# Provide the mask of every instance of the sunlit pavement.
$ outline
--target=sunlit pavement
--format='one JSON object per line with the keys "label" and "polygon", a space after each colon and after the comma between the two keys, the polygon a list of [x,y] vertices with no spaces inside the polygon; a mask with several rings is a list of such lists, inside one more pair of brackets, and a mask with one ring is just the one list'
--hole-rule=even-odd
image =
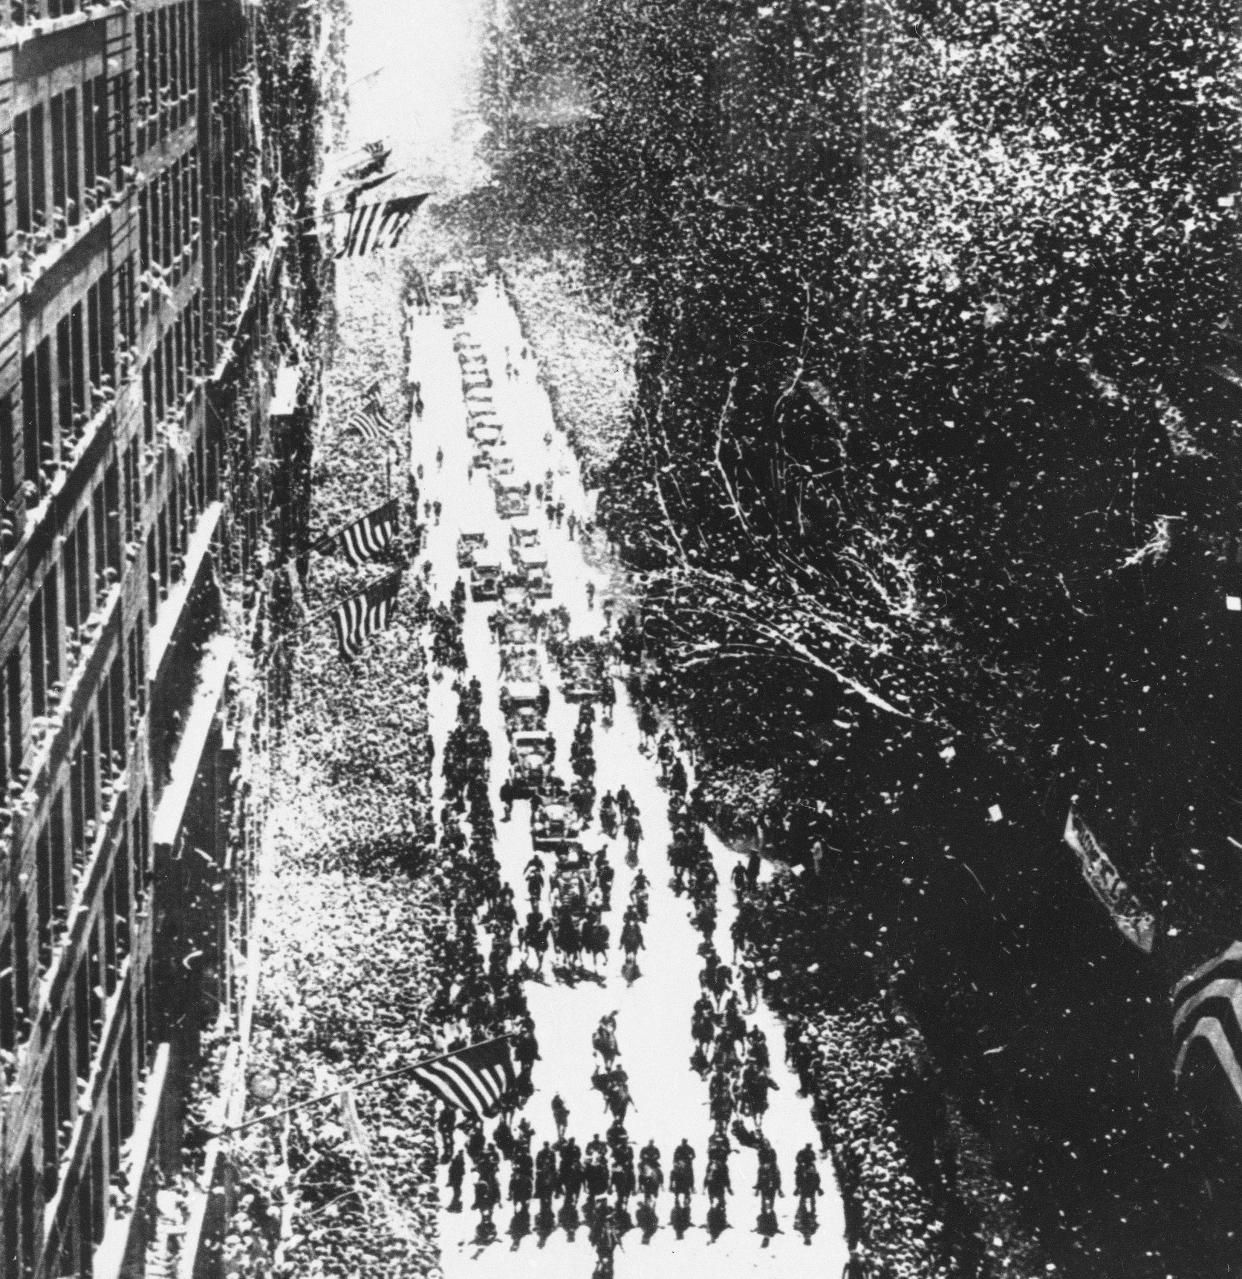
{"label": "sunlit pavement", "polygon": [[[541,978],[525,986],[543,1057],[534,1070],[535,1093],[524,1114],[536,1130],[535,1149],[556,1137],[549,1103],[557,1091],[570,1109],[569,1130],[581,1147],[610,1124],[601,1095],[591,1087],[591,1033],[603,1014],[616,1010],[619,1043],[634,1102],[626,1124],[637,1147],[654,1138],[668,1173],[673,1147],[685,1136],[698,1152],[695,1171],[701,1180],[710,1124],[706,1083],[690,1069],[692,1006],[699,993],[700,936],[690,924],[688,899],[669,890],[667,795],[657,784],[658,765],[641,751],[635,715],[620,682],[614,726],[595,725],[596,793],[626,785],[639,804],[644,834],[639,860],[653,883],[638,980],[626,985],[616,940],[633,875],[619,840],[610,845],[617,876],[608,917],[614,948],[598,973],[568,984],[554,980],[550,952]],[[747,1022],[760,1024],[768,1038],[776,1090],[763,1125],[780,1161],[786,1197],[777,1201],[778,1233],[768,1239],[758,1234],[754,1151],[740,1148],[729,1160],[735,1196],[729,1201],[728,1228],[714,1241],[705,1227],[707,1203],[701,1192],[694,1199],[690,1227],[680,1240],[668,1223],[672,1200],[666,1189],[658,1205],[659,1227],[647,1242],[638,1228],[627,1230],[616,1258],[617,1272],[661,1276],[687,1266],[723,1266],[728,1274],[767,1268],[789,1275],[837,1276],[846,1260],[842,1211],[826,1159],[819,1164],[826,1194],[819,1202],[816,1230],[808,1239],[794,1229],[793,1156],[806,1142],[819,1146],[808,1108],[783,1060],[783,1032],[763,1006]],[[422,467],[421,498],[442,504],[439,526],[432,521],[420,560],[431,560],[431,595],[445,602],[457,577],[456,540],[459,532],[481,530],[506,564],[509,521],[497,517],[486,471],[468,477],[470,447],[456,354],[438,313],[412,316],[411,375],[421,383],[425,410],[412,424],[411,469]],[[533,359],[521,360],[523,338],[508,302],[489,281],[464,326],[484,347],[494,384],[492,393],[518,482],[542,483],[551,469],[556,499],[581,518],[591,508],[568,444],[555,429],[547,396],[536,379]],[[585,1276],[595,1264],[585,1222],[572,1242],[563,1229],[517,1237],[510,1232],[512,1205],[498,1208],[493,1242],[480,1242],[467,1177],[464,1212],[441,1214],[444,1267],[450,1276],[513,1274],[515,1266],[537,1274]],[[498,704],[499,655],[486,622],[496,604],[469,602],[464,632],[470,671],[484,684],[483,721],[493,741],[491,782],[498,823],[496,853],[523,917],[528,901],[521,871],[531,855],[528,803],[518,802],[507,824],[497,795],[509,749]],[[549,523],[533,499],[530,521],[538,525],[548,553],[554,595],[545,605],[569,608],[575,635],[603,629],[599,601],[608,589],[604,563],[587,564],[580,540]],[[553,694],[548,724],[558,741],[558,771],[572,781],[568,757],[578,710],[560,697],[557,672],[545,655],[543,677]],[[431,686],[430,713],[438,767],[457,710],[450,672]],[[712,840],[720,883],[716,942],[729,960],[733,855]],[[589,852],[607,841],[595,826],[583,841]],[[598,585],[597,607],[588,607],[586,582]],[[506,350],[519,371],[513,380],[505,375]],[[507,1189],[508,1165],[501,1165],[501,1186]]]}

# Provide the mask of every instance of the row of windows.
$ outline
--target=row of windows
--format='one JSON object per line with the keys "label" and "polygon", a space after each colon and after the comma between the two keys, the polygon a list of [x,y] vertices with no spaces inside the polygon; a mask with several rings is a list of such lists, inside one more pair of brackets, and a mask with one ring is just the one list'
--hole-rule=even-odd
{"label": "row of windows", "polygon": [[[66,233],[110,196],[115,173],[110,176],[112,117],[109,111],[107,77],[102,74],[53,96],[46,105],[41,102],[16,116],[13,127],[15,215],[20,248],[38,251]],[[8,252],[7,229],[0,223],[0,256]]]}
{"label": "row of windows", "polygon": [[[32,487],[31,497],[37,500],[48,490],[58,471],[65,468],[93,415],[114,398],[117,363],[114,342],[112,278],[105,273],[88,288],[86,298],[77,303],[22,361],[23,475]],[[0,438],[0,448],[6,456],[12,456],[12,439]],[[6,421],[0,415],[0,428]]]}
{"label": "row of windows", "polygon": [[23,25],[40,19],[57,18],[108,3],[110,0],[84,0],[80,3],[76,0],[11,0],[8,9],[10,21],[16,25]]}
{"label": "row of windows", "polygon": [[[116,462],[109,463],[87,506],[64,535],[58,562],[51,568],[30,602],[27,623],[30,646],[30,716],[43,717],[55,713],[65,685],[94,638],[89,621],[103,604],[112,585],[119,580],[123,565],[122,532],[134,539],[138,501],[130,494],[121,494],[121,470]],[[27,742],[23,721],[21,651],[9,655],[4,672],[4,694],[0,699],[0,776],[6,786],[19,783]],[[134,447],[125,454],[125,473],[131,486],[137,487],[136,467],[132,463]],[[131,660],[131,672],[140,669],[137,657]]]}
{"label": "row of windows", "polygon": [[[35,884],[25,886],[13,912],[13,926],[0,944],[0,1064],[11,1065],[14,1055],[28,1040],[37,1013],[37,990],[65,941],[80,902],[78,889],[101,825],[112,808],[136,718],[126,713],[126,666],[132,675],[134,654],[140,657],[144,631],[140,619],[115,657],[77,744],[72,750],[69,784],[56,793],[48,820],[36,839]],[[82,1032],[79,1036],[79,1052],[88,1067],[98,1042],[98,1030],[86,1023],[101,1022],[103,1002],[113,989],[119,965],[129,952],[133,901],[142,902],[146,889],[146,844],[135,845],[145,859],[135,877],[124,845],[104,890],[104,900],[90,948],[92,998],[81,1001]],[[146,704],[140,680],[131,682],[138,702]],[[29,928],[35,924],[33,969]]]}
{"label": "row of windows", "polygon": [[138,15],[135,21],[137,150],[139,154],[188,120],[193,110],[197,45],[195,35],[195,17],[193,3],[182,2]]}
{"label": "row of windows", "polygon": [[239,39],[224,48],[218,66],[211,67],[211,188],[213,192],[213,236],[214,278],[210,295],[214,302],[212,360],[216,359],[221,332],[235,320],[236,303],[245,285],[247,266],[245,249],[253,240],[258,218],[252,201],[247,198],[247,187],[255,178],[249,83],[252,72],[244,42]]}
{"label": "row of windows", "polygon": [[144,426],[144,438],[148,444],[153,443],[156,428],[181,410],[195,386],[194,379],[203,373],[203,341],[201,307],[201,291],[195,291],[173,324],[169,325],[160,341],[156,343],[151,356],[144,365],[142,375]]}
{"label": "row of windows", "polygon": [[[78,1075],[74,1074],[84,1035],[90,1037],[93,992],[78,985],[60,1023],[53,1054],[43,1079],[43,1177],[38,1177],[33,1141],[26,1146],[12,1179],[0,1223],[3,1233],[4,1279],[29,1279],[38,1264],[46,1226],[43,1206],[60,1190],[66,1210],[59,1211],[46,1245],[54,1263],[45,1273],[87,1279],[93,1274],[93,1250],[102,1240],[108,1217],[110,1187],[119,1169],[122,1150],[136,1123],[135,1100],[151,1057],[151,1026],[148,1008],[149,970],[135,990],[133,1018],[121,1030],[116,1055],[101,1095],[102,1112],[96,1123],[89,1154],[75,1184],[60,1185],[60,1159],[76,1122]],[[85,980],[89,982],[97,965],[93,957],[89,968],[84,964]],[[98,964],[106,980],[107,964]]]}
{"label": "row of windows", "polygon": [[201,198],[197,149],[193,147],[165,168],[139,192],[139,290],[142,323],[149,318],[153,293],[169,293],[178,284],[197,254],[199,242],[198,213]]}
{"label": "row of windows", "polygon": [[131,910],[129,853],[126,840],[118,853],[117,863],[104,886],[99,912],[90,933],[87,946],[62,1003],[54,1055],[42,1077],[43,1167],[45,1196],[54,1195],[59,1179],[59,1168],[79,1113],[78,1079],[89,1080],[102,1039],[107,1001],[116,990],[122,965],[129,952]]}

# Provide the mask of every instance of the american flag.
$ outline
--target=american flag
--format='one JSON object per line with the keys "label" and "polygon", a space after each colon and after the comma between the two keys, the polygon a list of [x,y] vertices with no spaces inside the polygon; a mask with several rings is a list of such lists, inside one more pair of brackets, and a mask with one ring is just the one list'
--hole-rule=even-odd
{"label": "american flag", "polygon": [[1176,1048],[1175,1078],[1180,1079],[1193,1049],[1198,1045],[1211,1052],[1238,1099],[1242,1103],[1242,943],[1235,942],[1219,955],[1198,968],[1178,983],[1173,992],[1174,1008],[1173,1030]]}
{"label": "american flag", "polygon": [[350,661],[360,650],[364,641],[371,635],[386,628],[390,621],[401,583],[402,571],[397,570],[371,586],[348,597],[335,607],[331,616],[342,657]]}
{"label": "american flag", "polygon": [[377,398],[370,398],[358,404],[348,411],[345,429],[355,431],[368,441],[377,441],[387,439],[393,431],[393,423]]}
{"label": "american flag", "polygon": [[476,1044],[414,1067],[411,1072],[413,1077],[448,1104],[481,1118],[489,1117],[502,1097],[517,1082],[507,1036]]}
{"label": "american flag", "polygon": [[349,211],[347,229],[335,255],[337,259],[365,255],[379,249],[396,247],[417,210],[428,197],[429,192],[416,195],[390,198],[358,205]]}
{"label": "american flag", "polygon": [[396,531],[398,518],[398,499],[391,500],[333,533],[321,538],[313,544],[312,549],[326,555],[339,548],[349,563],[356,566],[367,560],[378,558],[391,542]]}

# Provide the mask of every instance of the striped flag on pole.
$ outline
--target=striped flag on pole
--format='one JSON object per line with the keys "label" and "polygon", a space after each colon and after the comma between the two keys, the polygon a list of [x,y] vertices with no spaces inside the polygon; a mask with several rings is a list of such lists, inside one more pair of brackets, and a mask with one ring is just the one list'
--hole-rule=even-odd
{"label": "striped flag on pole", "polygon": [[342,658],[349,661],[359,652],[364,641],[371,635],[388,627],[401,584],[402,570],[397,570],[371,586],[348,597],[335,607],[331,616]]}
{"label": "striped flag on pole", "polygon": [[490,1116],[500,1100],[516,1082],[508,1035],[468,1047],[414,1067],[411,1072],[414,1078],[449,1105],[482,1118]]}
{"label": "striped flag on pole", "polygon": [[377,399],[371,399],[366,402],[357,405],[349,411],[346,422],[346,429],[357,432],[365,439],[372,442],[383,440],[391,436],[393,425],[386,412]]}
{"label": "striped flag on pole", "polygon": [[399,508],[398,501],[394,498],[337,531],[322,538],[313,544],[312,549],[324,554],[331,553],[339,547],[347,561],[356,567],[364,561],[377,558],[390,544],[396,532]]}
{"label": "striped flag on pole", "polygon": [[430,193],[397,197],[356,205],[348,212],[348,221],[344,236],[335,254],[336,258],[364,256],[376,250],[396,247],[417,210]]}
{"label": "striped flag on pole", "polygon": [[1202,1044],[1212,1053],[1238,1099],[1242,1103],[1242,943],[1235,942],[1221,954],[1201,966],[1178,983],[1173,991],[1174,1009],[1173,1029],[1177,1052],[1174,1069],[1175,1079],[1179,1080],[1195,1045]]}

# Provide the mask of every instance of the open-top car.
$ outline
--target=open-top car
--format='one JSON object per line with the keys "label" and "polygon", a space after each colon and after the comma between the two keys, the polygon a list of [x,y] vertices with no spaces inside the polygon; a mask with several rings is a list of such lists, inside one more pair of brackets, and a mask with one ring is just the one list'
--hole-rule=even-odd
{"label": "open-top car", "polygon": [[558,657],[562,672],[561,691],[567,701],[581,701],[597,699],[602,695],[606,672],[603,651],[597,642],[588,636],[565,643]]}
{"label": "open-top car", "polygon": [[468,433],[472,441],[478,446],[494,448],[502,442],[503,436],[503,428],[498,424],[477,422],[471,424]]}
{"label": "open-top car", "polygon": [[501,652],[501,677],[507,681],[527,683],[537,681],[539,674],[539,658],[537,646],[532,645],[506,645]]}
{"label": "open-top car", "polygon": [[555,738],[551,733],[544,731],[518,731],[512,736],[510,755],[510,776],[516,798],[525,798],[542,789],[555,756]]}
{"label": "open-top car", "polygon": [[531,819],[532,844],[537,851],[556,850],[567,843],[575,841],[581,832],[581,824],[577,813],[568,802],[557,799],[546,799],[532,810]]}
{"label": "open-top car", "polygon": [[503,518],[524,517],[530,514],[529,499],[521,485],[494,481],[496,512]]}
{"label": "open-top car", "polygon": [[516,522],[509,527],[509,541],[511,554],[515,554],[519,548],[537,546],[540,541],[540,535],[538,527],[532,524]]}
{"label": "open-top car", "polygon": [[550,598],[552,594],[552,587],[548,569],[546,553],[540,545],[519,547],[511,555],[519,574],[522,585],[538,598]]}
{"label": "open-top car", "polygon": [[496,560],[483,560],[476,554],[471,570],[470,586],[472,599],[478,601],[499,598],[503,575],[502,565]]}
{"label": "open-top car", "polygon": [[536,646],[538,641],[538,631],[534,621],[533,614],[526,610],[518,609],[507,603],[504,608],[492,613],[490,621],[491,630],[499,643],[501,654],[509,647]]}
{"label": "open-top car", "polygon": [[520,731],[541,731],[545,729],[549,697],[548,688],[536,680],[511,680],[502,682],[500,694],[500,707],[506,722],[506,728],[510,736]]}
{"label": "open-top car", "polygon": [[465,531],[459,534],[456,551],[457,563],[460,568],[471,568],[477,554],[486,548],[487,544],[486,534],[480,531]]}

